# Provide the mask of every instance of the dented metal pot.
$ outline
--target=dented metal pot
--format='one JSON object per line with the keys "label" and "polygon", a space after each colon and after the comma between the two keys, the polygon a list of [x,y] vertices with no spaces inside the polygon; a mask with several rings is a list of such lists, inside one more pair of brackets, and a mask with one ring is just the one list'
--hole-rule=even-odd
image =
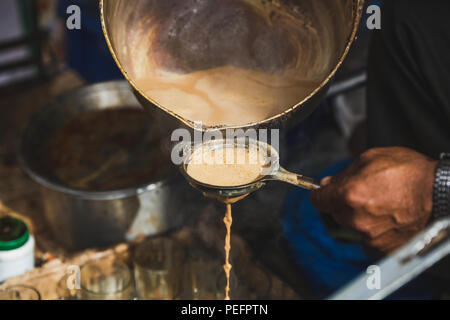
{"label": "dented metal pot", "polygon": [[[128,108],[141,108],[127,81],[116,81],[85,87],[60,97],[34,117],[22,137],[19,154],[22,167],[30,177],[42,187],[42,198],[45,204],[45,216],[56,239],[69,250],[78,250],[90,247],[107,246],[143,235],[156,235],[181,226],[196,213],[197,206],[204,199],[182,179],[175,169],[171,169],[163,178],[125,189],[105,191],[87,191],[70,188],[56,179],[53,172],[42,166],[42,150],[54,132],[70,119],[78,115],[92,111],[127,107]],[[155,124],[156,127],[164,124]]]}

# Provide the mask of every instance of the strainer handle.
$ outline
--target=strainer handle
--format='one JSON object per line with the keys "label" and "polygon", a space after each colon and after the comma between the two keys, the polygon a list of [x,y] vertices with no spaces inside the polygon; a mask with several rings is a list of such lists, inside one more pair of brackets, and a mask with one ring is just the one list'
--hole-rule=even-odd
{"label": "strainer handle", "polygon": [[298,174],[294,173],[288,171],[283,168],[280,168],[273,176],[274,179],[304,188],[308,190],[316,190],[320,188],[320,183],[318,180]]}

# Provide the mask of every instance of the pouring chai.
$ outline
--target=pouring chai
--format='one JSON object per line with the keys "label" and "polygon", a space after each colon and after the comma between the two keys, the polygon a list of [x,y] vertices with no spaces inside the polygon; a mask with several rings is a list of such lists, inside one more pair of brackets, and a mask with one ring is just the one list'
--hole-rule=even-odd
{"label": "pouring chai", "polygon": [[[248,184],[258,179],[261,175],[263,158],[257,148],[253,148],[239,147],[235,145],[226,144],[221,148],[211,148],[204,146],[195,149],[192,156],[192,160],[187,167],[186,173],[192,178],[197,181],[205,184],[223,187],[234,187]],[[229,257],[231,249],[231,234],[232,216],[231,203],[226,203],[226,213],[223,221],[226,227],[225,248],[225,263],[223,267],[226,275],[225,300],[230,300],[230,273],[232,266],[229,262]]]}

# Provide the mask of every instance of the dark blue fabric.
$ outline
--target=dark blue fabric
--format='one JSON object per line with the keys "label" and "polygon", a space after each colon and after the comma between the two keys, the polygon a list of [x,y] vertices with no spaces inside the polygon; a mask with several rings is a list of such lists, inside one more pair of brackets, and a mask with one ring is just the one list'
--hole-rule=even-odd
{"label": "dark blue fabric", "polygon": [[[322,299],[327,297],[346,284],[358,275],[366,271],[368,266],[376,263],[377,258],[369,256],[363,249],[363,245],[356,243],[346,243],[338,241],[329,235],[317,209],[313,207],[309,199],[309,192],[296,187],[288,196],[285,202],[284,214],[282,224],[285,235],[290,245],[297,264],[313,292],[317,297]],[[426,275],[423,275],[392,295],[389,299],[430,299],[436,297],[439,286],[435,280]],[[322,174],[321,178],[326,176],[333,175],[345,168],[351,163],[350,159],[336,164]]]}
{"label": "dark blue fabric", "polygon": [[81,30],[70,30],[66,29],[67,37],[67,63],[69,67],[75,70],[89,83],[101,82],[120,79],[124,78],[112,57],[103,34],[99,16],[100,17],[98,1],[84,0],[75,1],[69,0],[58,0],[58,14],[65,22],[69,15],[65,12],[70,5],[75,4],[79,6],[81,10]]}

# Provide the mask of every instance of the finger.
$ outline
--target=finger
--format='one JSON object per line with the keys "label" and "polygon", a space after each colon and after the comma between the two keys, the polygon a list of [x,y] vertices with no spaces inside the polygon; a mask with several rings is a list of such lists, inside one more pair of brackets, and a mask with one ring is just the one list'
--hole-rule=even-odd
{"label": "finger", "polygon": [[343,187],[346,183],[353,175],[353,173],[359,165],[355,163],[344,169],[334,176],[328,177],[323,178],[321,182],[321,188],[312,192],[311,193],[311,201],[316,208],[320,211],[325,213],[329,213],[338,211],[342,211],[347,208],[345,201],[343,197]]}
{"label": "finger", "polygon": [[404,232],[394,229],[384,233],[380,236],[374,239],[367,241],[367,245],[375,248],[384,253],[389,253],[395,250],[403,245],[410,240],[413,235],[411,232]]}
{"label": "finger", "polygon": [[331,178],[329,183],[317,190],[311,192],[310,198],[313,205],[320,211],[325,213],[329,213],[336,212],[342,205],[342,197],[341,197],[338,184],[333,183]]}
{"label": "finger", "polygon": [[367,240],[366,243],[367,245],[376,249],[384,253],[388,253],[391,249],[392,244],[398,236],[398,232],[394,229],[384,233],[380,236],[373,239]]}
{"label": "finger", "polygon": [[377,237],[378,237],[395,228],[396,224],[391,217],[376,217],[364,212],[356,213],[352,209],[348,209],[343,211],[334,212],[331,214],[334,220],[340,225],[354,230],[361,233],[365,236],[368,241]]}
{"label": "finger", "polygon": [[354,222],[356,229],[365,235],[370,239],[373,239],[381,236],[387,232],[394,230],[396,226],[395,222],[391,216],[385,216],[381,217],[373,216],[369,214],[363,214],[356,218],[356,221]]}
{"label": "finger", "polygon": [[[423,228],[417,227],[416,223],[412,223],[408,225],[405,225],[399,226],[397,221],[396,220],[393,216],[385,216],[379,218],[387,220],[383,223],[386,223],[385,227],[386,231],[377,235],[374,234],[374,235],[369,238],[373,238],[372,239],[384,236],[390,234],[389,232],[393,233],[393,230],[395,230],[396,234],[401,235],[405,235],[405,237],[409,237],[413,236],[419,232]],[[390,222],[387,222],[389,218]],[[380,219],[380,223],[382,223],[381,221]]]}
{"label": "finger", "polygon": [[326,176],[328,177],[324,177],[321,181],[320,183],[321,187],[327,186],[331,181],[332,177],[330,176]]}

